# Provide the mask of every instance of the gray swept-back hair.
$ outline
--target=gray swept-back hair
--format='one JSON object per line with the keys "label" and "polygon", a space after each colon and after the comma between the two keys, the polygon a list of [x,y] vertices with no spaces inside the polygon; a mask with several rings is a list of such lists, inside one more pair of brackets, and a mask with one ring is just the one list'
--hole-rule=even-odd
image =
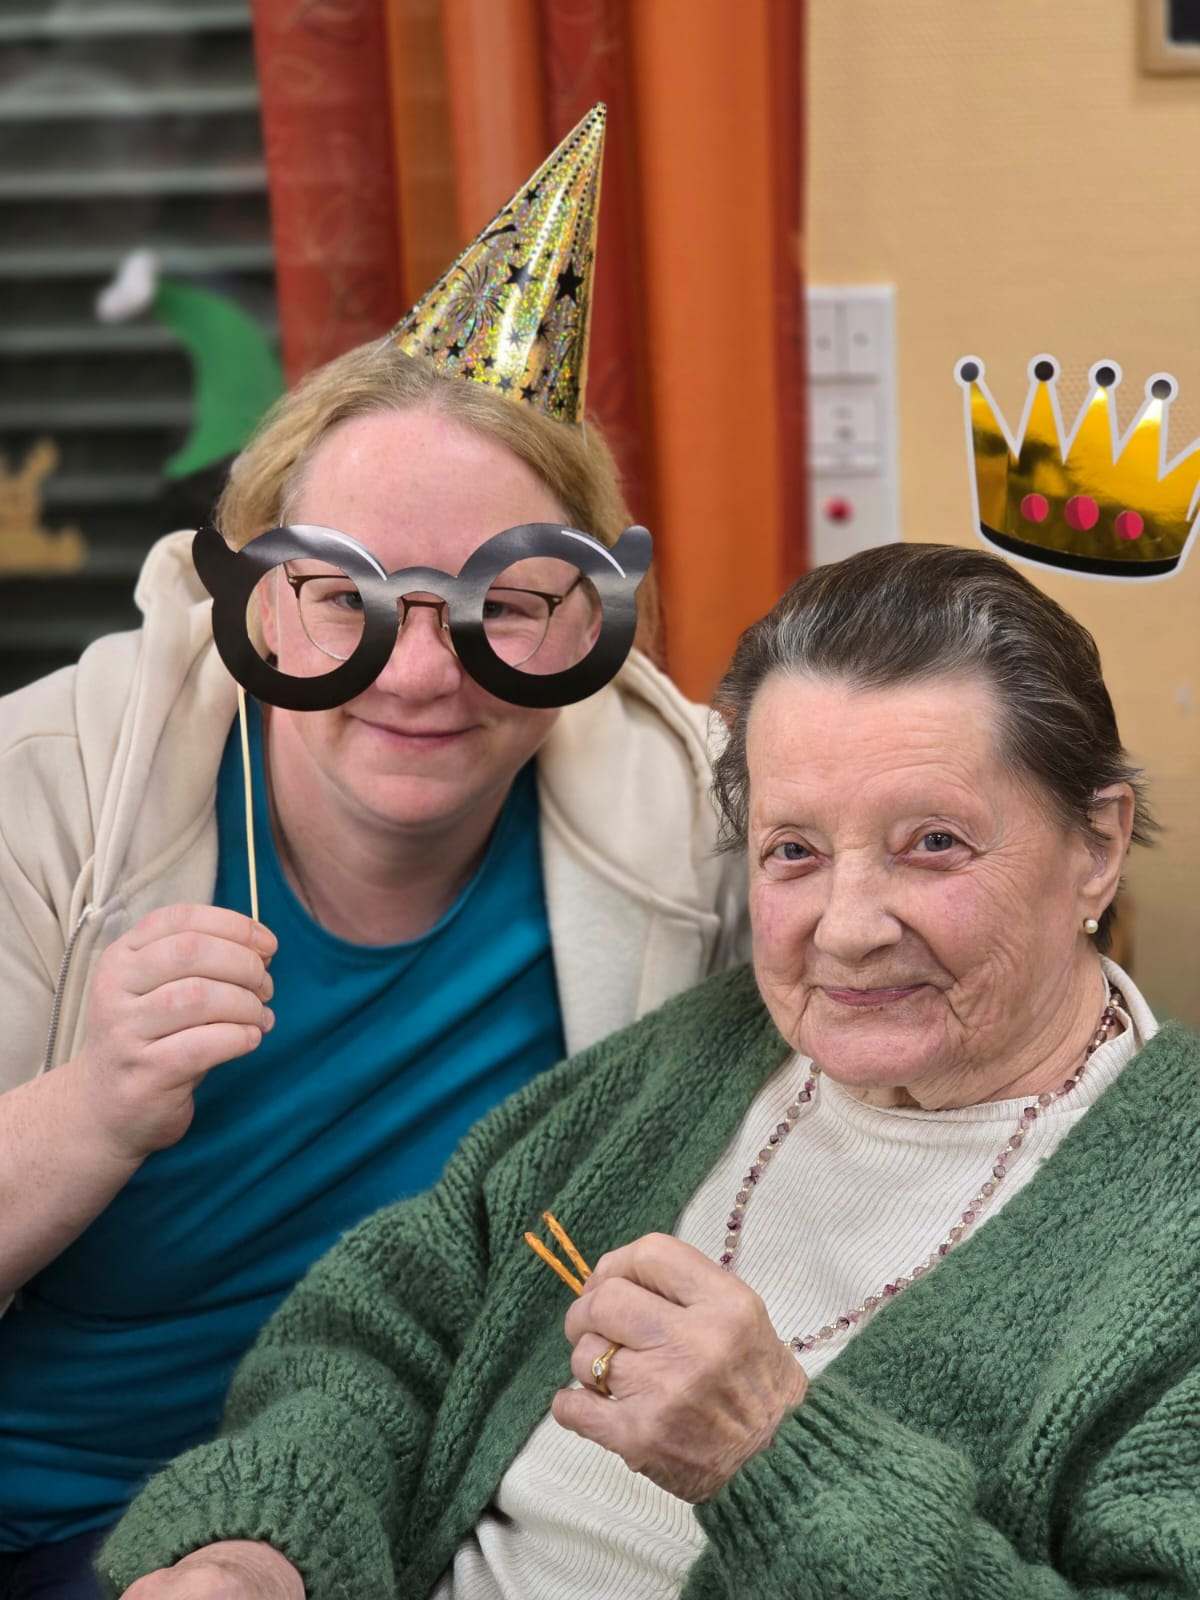
{"label": "gray swept-back hair", "polygon": [[[714,795],[722,817],[721,844],[732,849],[746,844],[750,782],[745,744],[753,699],[774,672],[833,679],[867,690],[940,678],[976,677],[989,685],[999,708],[999,751],[1008,769],[1031,788],[1063,824],[1093,838],[1094,794],[1110,784],[1129,782],[1135,794],[1133,841],[1148,845],[1158,829],[1145,797],[1142,773],[1130,760],[1122,744],[1095,642],[1089,631],[1003,559],[985,552],[935,544],[896,543],[865,551],[809,572],[791,586],[768,614],[744,632],[714,700],[728,734],[714,767]],[[1114,909],[1111,904],[1100,919],[1097,948],[1108,949]]]}

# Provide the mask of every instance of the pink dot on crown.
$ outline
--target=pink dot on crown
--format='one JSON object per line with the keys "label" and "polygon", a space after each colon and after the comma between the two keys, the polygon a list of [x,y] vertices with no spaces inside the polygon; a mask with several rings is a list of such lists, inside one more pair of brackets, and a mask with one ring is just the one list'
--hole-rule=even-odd
{"label": "pink dot on crown", "polygon": [[1021,499],[1020,510],[1022,516],[1025,520],[1040,524],[1047,518],[1049,507],[1046,497],[1038,493],[1028,493]]}
{"label": "pink dot on crown", "polygon": [[1124,510],[1115,517],[1114,526],[1117,535],[1122,539],[1132,541],[1140,537],[1145,527],[1144,519],[1137,511]]}
{"label": "pink dot on crown", "polygon": [[1094,527],[1099,518],[1099,506],[1091,496],[1075,496],[1067,501],[1064,512],[1067,523],[1074,531],[1087,531]]}

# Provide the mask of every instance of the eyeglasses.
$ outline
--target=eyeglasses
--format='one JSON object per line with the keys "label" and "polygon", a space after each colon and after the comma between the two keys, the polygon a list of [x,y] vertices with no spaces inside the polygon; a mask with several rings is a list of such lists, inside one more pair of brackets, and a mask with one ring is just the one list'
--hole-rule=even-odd
{"label": "eyeglasses", "polygon": [[[531,523],[510,527],[488,538],[468,558],[456,576],[432,567],[410,567],[388,573],[368,548],[340,530],[308,523],[271,528],[234,552],[210,523],[198,529],[192,547],[197,573],[213,598],[212,635],[222,660],[243,688],[268,704],[299,711],[321,711],[345,704],[373,684],[391,656],[401,624],[415,604],[432,605],[463,669],[487,692],[514,705],[542,709],[573,704],[602,688],[616,673],[632,645],[637,624],[636,593],[649,565],[653,543],[644,527],[632,526],[610,547],[565,524]],[[282,671],[265,657],[250,620],[255,589],[275,571],[297,561],[320,563],[324,572],[303,574],[296,600],[316,603],[318,577],[325,580],[324,598],[342,633],[319,650],[330,663],[328,670],[313,672],[314,657],[297,674]],[[576,581],[559,594],[517,584],[520,563],[532,560],[561,562]],[[580,580],[589,606],[554,625],[554,616]],[[525,666],[503,656],[525,656]]]}
{"label": "eyeglasses", "polygon": [[[293,574],[285,565],[281,571],[294,592],[304,633],[316,648],[335,661],[348,661],[361,644],[365,626],[365,608],[358,588],[341,574]],[[545,642],[557,609],[585,580],[581,572],[562,594],[494,584],[485,594],[482,622],[486,639],[498,658],[516,668],[530,661]],[[443,599],[419,599],[400,594],[395,601],[402,631],[412,609],[427,608],[435,611],[447,647],[454,651],[448,616],[448,602]]]}

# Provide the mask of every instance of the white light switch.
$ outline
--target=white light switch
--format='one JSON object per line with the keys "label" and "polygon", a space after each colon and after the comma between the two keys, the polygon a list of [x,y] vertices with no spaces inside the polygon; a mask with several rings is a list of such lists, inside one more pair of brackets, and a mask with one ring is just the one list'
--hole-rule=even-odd
{"label": "white light switch", "polygon": [[813,411],[814,427],[814,443],[847,453],[856,448],[875,446],[878,442],[878,424],[877,403],[874,396],[861,396],[851,393],[821,394],[814,397]]}
{"label": "white light switch", "polygon": [[846,372],[853,376],[881,378],[890,363],[888,346],[890,334],[891,303],[875,297],[855,296],[846,300],[844,308],[846,347]]}
{"label": "white light switch", "polygon": [[839,288],[812,285],[807,293],[810,416],[809,447],[810,563],[815,566],[900,537],[898,518],[897,427],[894,357],[894,288],[874,285]]}
{"label": "white light switch", "polygon": [[838,316],[835,306],[831,304],[809,305],[808,312],[808,367],[810,374],[823,377],[836,375],[844,364],[844,355],[838,347]]}

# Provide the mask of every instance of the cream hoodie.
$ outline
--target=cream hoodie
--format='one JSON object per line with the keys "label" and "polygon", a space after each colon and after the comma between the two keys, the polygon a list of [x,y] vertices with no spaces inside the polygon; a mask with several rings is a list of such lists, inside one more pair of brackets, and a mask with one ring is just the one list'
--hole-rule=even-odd
{"label": "cream hoodie", "polygon": [[[211,900],[217,864],[215,781],[236,706],[236,689],[212,644],[209,601],[191,565],[190,533],[175,533],[151,549],[136,588],[143,628],[99,639],[77,663],[0,700],[0,1093],[73,1056],[82,1042],[90,976],[102,951],[156,906]],[[561,714],[538,757],[544,879],[567,1048],[575,1052],[745,954],[743,870],[733,858],[714,855],[716,822],[709,796],[704,709],[685,700],[646,659],[634,652],[612,685]]]}

